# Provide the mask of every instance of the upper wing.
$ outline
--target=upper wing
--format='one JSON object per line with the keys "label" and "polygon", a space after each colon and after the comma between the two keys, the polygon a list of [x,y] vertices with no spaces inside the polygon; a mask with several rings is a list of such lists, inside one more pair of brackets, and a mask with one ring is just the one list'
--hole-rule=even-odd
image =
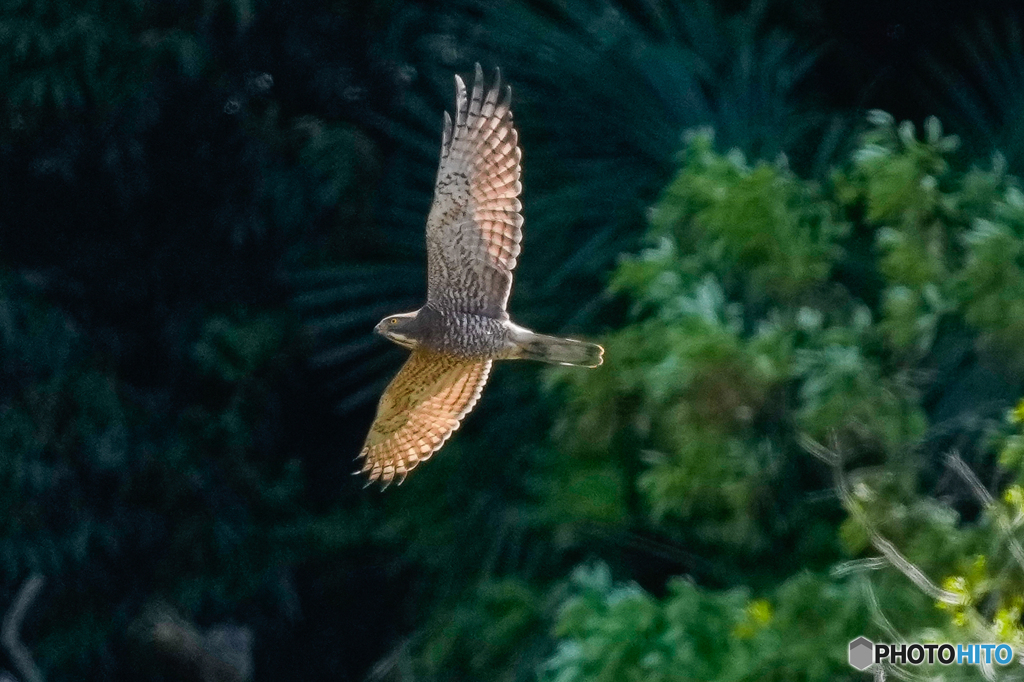
{"label": "upper wing", "polygon": [[477,63],[471,98],[467,98],[466,86],[456,74],[456,117],[454,126],[446,111],[441,155],[433,202],[427,221],[428,303],[437,309],[463,311],[502,317],[505,313],[522,234],[520,166],[521,155],[510,109],[511,90],[506,86],[500,101],[500,72],[492,88],[484,96],[482,69]]}
{"label": "upper wing", "polygon": [[402,478],[421,461],[428,459],[460,425],[462,419],[475,405],[488,378],[491,360],[470,361],[417,348],[388,386],[380,400],[376,416],[359,457],[366,457],[361,471],[368,473],[371,481],[382,480],[386,486],[398,475]]}

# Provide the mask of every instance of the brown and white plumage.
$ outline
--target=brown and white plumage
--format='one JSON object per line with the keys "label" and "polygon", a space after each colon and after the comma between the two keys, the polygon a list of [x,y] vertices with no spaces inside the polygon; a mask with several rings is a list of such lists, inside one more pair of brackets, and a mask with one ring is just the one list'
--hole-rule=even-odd
{"label": "brown and white plumage", "polygon": [[427,221],[428,303],[440,309],[459,310],[497,316],[505,315],[522,236],[520,165],[521,154],[510,108],[511,88],[501,88],[499,72],[492,88],[484,95],[482,70],[477,63],[472,93],[469,98],[463,80],[456,75],[456,116],[454,124],[446,111],[440,163],[435,186],[435,196]]}
{"label": "brown and white plumage", "polygon": [[510,108],[511,89],[500,87],[500,73],[485,94],[481,66],[477,64],[471,94],[456,75],[456,114],[454,122],[445,112],[441,154],[433,202],[427,221],[427,305],[416,311],[384,318],[375,331],[414,352],[383,393],[373,425],[359,456],[364,459],[361,471],[386,485],[396,478],[401,481],[410,470],[442,446],[479,399],[494,359],[530,358],[546,362],[594,367],[601,363],[603,349],[595,344],[536,334],[511,322],[506,310],[522,237],[520,154]]}
{"label": "brown and white plumage", "polygon": [[396,475],[401,479],[420,462],[429,458],[459,426],[463,418],[476,404],[489,375],[491,360],[469,361],[423,349],[416,349],[383,394],[378,411],[362,452],[365,459],[362,471],[368,473],[371,481],[379,479],[389,483]]}

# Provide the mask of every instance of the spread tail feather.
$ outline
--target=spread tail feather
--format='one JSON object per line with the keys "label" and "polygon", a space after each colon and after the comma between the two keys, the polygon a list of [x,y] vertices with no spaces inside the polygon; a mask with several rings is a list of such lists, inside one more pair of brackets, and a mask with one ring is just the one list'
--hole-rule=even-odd
{"label": "spread tail feather", "polygon": [[514,336],[518,351],[515,357],[520,358],[540,361],[545,363],[588,367],[598,367],[603,361],[603,349],[600,345],[568,338],[555,337],[536,333],[524,329]]}

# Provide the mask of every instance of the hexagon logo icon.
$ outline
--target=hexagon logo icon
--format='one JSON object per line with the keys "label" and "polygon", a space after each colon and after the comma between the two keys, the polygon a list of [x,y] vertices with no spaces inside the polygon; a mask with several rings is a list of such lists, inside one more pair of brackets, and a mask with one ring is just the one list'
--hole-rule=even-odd
{"label": "hexagon logo icon", "polygon": [[866,670],[873,662],[873,643],[865,637],[861,636],[850,642],[848,658],[850,665],[860,671]]}

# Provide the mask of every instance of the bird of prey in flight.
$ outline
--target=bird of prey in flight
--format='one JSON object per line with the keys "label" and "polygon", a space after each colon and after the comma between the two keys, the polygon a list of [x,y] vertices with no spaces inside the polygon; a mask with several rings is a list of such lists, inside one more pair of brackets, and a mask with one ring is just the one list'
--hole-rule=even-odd
{"label": "bird of prey in flight", "polygon": [[485,92],[482,69],[477,63],[471,94],[457,74],[455,121],[445,112],[441,152],[432,205],[426,223],[427,269],[427,303],[416,311],[388,316],[375,327],[376,332],[413,352],[383,393],[373,423],[359,457],[364,459],[361,471],[386,486],[396,478],[403,480],[409,471],[440,448],[478,401],[494,359],[530,359],[555,364],[595,367],[602,363],[603,347],[587,342],[538,334],[512,322],[506,310],[522,236],[520,165],[521,156],[510,108],[511,88],[501,88],[499,71],[491,88]]}

